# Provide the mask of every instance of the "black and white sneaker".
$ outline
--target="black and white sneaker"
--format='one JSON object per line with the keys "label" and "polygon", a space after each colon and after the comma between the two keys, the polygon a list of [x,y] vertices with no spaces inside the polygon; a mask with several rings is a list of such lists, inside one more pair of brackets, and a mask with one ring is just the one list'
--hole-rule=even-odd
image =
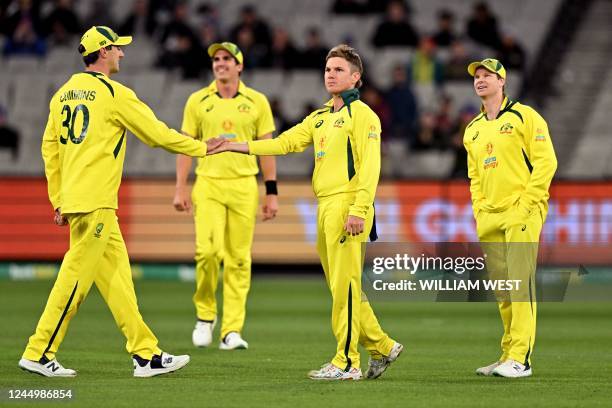
{"label": "black and white sneaker", "polygon": [[133,355],[134,371],[134,377],[151,377],[177,371],[189,363],[190,359],[189,355],[183,355],[175,356],[162,351],[161,355],[154,355],[151,360],[144,359],[137,355]]}
{"label": "black and white sneaker", "polygon": [[24,370],[29,372],[38,374],[47,377],[75,377],[77,373],[75,370],[64,368],[56,359],[50,360],[43,356],[38,362],[29,360],[22,358],[19,362],[19,367]]}

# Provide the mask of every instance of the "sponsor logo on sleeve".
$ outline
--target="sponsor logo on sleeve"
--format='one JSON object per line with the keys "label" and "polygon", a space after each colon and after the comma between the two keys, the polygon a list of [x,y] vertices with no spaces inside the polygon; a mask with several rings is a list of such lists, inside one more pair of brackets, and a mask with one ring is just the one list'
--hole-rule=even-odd
{"label": "sponsor logo on sleeve", "polygon": [[95,229],[94,237],[99,238],[101,237],[101,233],[104,227],[104,224],[102,223],[98,223]]}
{"label": "sponsor logo on sleeve", "polygon": [[379,135],[378,134],[377,129],[375,125],[371,125],[369,129],[368,138],[377,139]]}

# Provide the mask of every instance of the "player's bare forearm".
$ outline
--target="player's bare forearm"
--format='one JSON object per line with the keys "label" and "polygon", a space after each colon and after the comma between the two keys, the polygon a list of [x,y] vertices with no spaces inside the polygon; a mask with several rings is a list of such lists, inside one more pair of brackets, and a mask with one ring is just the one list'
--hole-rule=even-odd
{"label": "player's bare forearm", "polygon": [[[264,181],[274,180],[275,182],[277,176],[276,171],[276,160],[274,156],[260,156],[259,159],[261,168],[263,175]],[[270,133],[259,138],[261,139],[272,139],[272,134]]]}
{"label": "player's bare forearm", "polygon": [[[278,210],[278,204],[276,182],[276,160],[274,156],[260,156],[259,158],[264,180],[266,183],[266,194],[264,200],[264,204],[262,208],[263,216],[263,221],[274,219],[276,217]],[[264,139],[272,139],[272,134],[267,134],[261,138]]]}
{"label": "player's bare forearm", "polygon": [[183,154],[177,154],[176,167],[176,188],[181,187],[186,185],[191,168],[193,160],[191,156],[181,155]]}
{"label": "player's bare forearm", "polygon": [[189,212],[192,206],[187,184],[188,177],[192,166],[192,157],[180,154],[177,155],[176,168],[176,185],[175,194],[173,200],[173,205],[176,210]]}

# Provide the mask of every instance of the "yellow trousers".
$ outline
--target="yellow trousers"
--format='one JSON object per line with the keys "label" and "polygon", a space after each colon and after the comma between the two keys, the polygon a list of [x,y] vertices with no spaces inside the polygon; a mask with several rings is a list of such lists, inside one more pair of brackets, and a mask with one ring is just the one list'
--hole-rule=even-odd
{"label": "yellow trousers", "polygon": [[224,265],[223,280],[223,316],[221,330],[221,339],[231,332],[241,332],[244,326],[247,296],[250,288],[251,274],[251,252],[258,202],[258,188],[255,176],[227,179],[218,179],[198,176],[192,190],[192,200],[194,208],[196,239],[196,291],[193,297],[198,320],[215,320],[217,315],[216,292],[221,261]]}
{"label": "yellow trousers", "polygon": [[512,359],[528,366],[531,362],[536,333],[537,304],[535,294],[535,277],[539,237],[544,222],[539,208],[526,215],[517,205],[503,212],[491,213],[480,211],[477,215],[477,233],[486,257],[486,264],[489,277],[493,279],[501,279],[518,280],[520,285],[519,289],[504,293],[496,293],[504,331],[501,342],[502,354],[499,361]]}
{"label": "yellow trousers", "polygon": [[42,315],[34,333],[29,339],[23,358],[34,361],[38,361],[44,358],[52,360],[65,336],[69,323],[86,297],[94,281],[111,311],[117,324],[127,339],[126,349],[131,355],[136,354],[145,359],[151,359],[152,355],[161,353],[157,339],[143,320],[138,308],[127,251],[119,227],[114,209],[99,209],[90,213],[82,214],[68,214],[70,229],[70,249],[66,254]]}
{"label": "yellow trousers", "polygon": [[343,228],[348,216],[349,207],[355,197],[350,194],[339,194],[319,200],[317,219],[318,223],[317,247],[328,286],[332,295],[332,329],[337,341],[336,353],[331,362],[337,367],[347,370],[353,367],[360,368],[360,355],[357,347],[359,343],[376,359],[390,354],[394,342],[382,329],[366,297],[362,292],[361,281],[366,241],[373,222],[373,210],[369,211],[365,224],[364,233],[354,237],[346,234]]}

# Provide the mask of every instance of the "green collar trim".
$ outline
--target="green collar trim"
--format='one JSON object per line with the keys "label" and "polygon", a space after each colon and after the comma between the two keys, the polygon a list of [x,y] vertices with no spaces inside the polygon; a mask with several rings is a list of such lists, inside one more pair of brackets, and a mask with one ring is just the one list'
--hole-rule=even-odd
{"label": "green collar trim", "polygon": [[360,96],[359,90],[357,88],[353,88],[342,92],[340,95],[344,103],[347,107],[353,102],[357,100],[359,100]]}

